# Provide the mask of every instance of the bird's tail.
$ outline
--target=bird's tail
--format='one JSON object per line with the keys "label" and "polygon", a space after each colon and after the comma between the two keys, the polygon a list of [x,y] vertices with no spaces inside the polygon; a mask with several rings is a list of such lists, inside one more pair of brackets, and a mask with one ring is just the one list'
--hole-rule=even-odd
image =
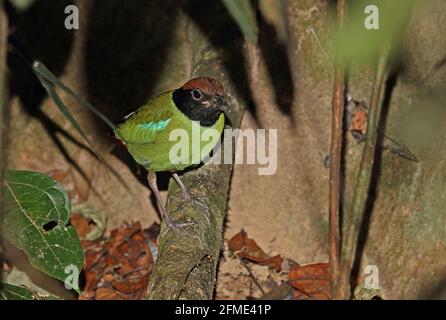
{"label": "bird's tail", "polygon": [[117,131],[108,131],[107,135],[117,144],[127,149],[127,145],[119,136],[116,132]]}

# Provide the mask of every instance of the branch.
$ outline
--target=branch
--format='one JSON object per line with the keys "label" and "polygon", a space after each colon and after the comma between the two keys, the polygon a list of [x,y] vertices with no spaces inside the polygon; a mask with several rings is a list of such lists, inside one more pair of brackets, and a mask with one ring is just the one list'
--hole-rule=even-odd
{"label": "branch", "polygon": [[345,225],[341,250],[341,271],[340,278],[336,285],[336,293],[335,297],[341,299],[347,299],[351,296],[350,279],[356,252],[360,229],[363,222],[372,174],[374,161],[378,127],[379,120],[381,115],[382,101],[383,94],[387,72],[387,66],[388,48],[382,52],[379,58],[374,81],[367,122],[367,128],[366,139],[356,183],[355,190],[349,214],[345,216]]}
{"label": "branch", "polygon": [[[343,128],[344,98],[345,87],[344,66],[338,57],[335,69],[334,88],[332,102],[332,131],[330,153],[330,169],[329,192],[329,228],[328,235],[329,257],[330,276],[332,288],[332,296],[334,293],[334,285],[339,276],[339,223],[340,205],[341,171],[342,143],[343,136],[342,132]],[[344,22],[344,18],[345,0],[339,0],[337,9],[338,11],[338,19],[339,29],[342,29]]]}
{"label": "branch", "polygon": [[222,243],[223,225],[226,209],[232,167],[228,165],[206,164],[197,170],[193,170],[182,176],[183,181],[193,196],[193,200],[189,202],[184,200],[174,181],[169,184],[167,207],[171,216],[176,220],[192,222],[196,225],[191,229],[186,225],[187,232],[176,232],[172,230],[167,230],[163,222],[161,232],[158,256],[154,271],[151,276],[149,287],[149,299],[211,299],[213,295],[216,268]]}

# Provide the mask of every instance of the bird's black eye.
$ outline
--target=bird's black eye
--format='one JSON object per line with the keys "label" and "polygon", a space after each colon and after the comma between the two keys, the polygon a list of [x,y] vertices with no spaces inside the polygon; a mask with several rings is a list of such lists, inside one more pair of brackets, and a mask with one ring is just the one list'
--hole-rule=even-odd
{"label": "bird's black eye", "polygon": [[192,97],[193,99],[199,101],[197,100],[201,100],[203,96],[200,90],[198,89],[193,89],[191,92]]}

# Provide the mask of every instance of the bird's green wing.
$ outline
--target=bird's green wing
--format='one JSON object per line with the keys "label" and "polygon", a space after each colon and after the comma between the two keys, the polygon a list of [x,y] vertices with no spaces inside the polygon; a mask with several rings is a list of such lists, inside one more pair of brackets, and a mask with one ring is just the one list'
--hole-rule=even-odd
{"label": "bird's green wing", "polygon": [[171,105],[172,101],[170,98],[170,94],[165,94],[160,96],[126,117],[125,122],[117,127],[116,132],[117,137],[128,144],[146,144],[152,142],[158,134],[164,130],[172,119],[173,113],[173,109]]}

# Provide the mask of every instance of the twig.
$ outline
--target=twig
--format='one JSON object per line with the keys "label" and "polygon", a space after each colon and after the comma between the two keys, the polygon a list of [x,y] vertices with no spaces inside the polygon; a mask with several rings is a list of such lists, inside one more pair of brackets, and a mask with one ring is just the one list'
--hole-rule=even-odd
{"label": "twig", "polygon": [[249,274],[254,283],[258,288],[261,291],[262,295],[265,295],[265,292],[260,284],[257,280],[256,278],[248,266],[246,260],[242,258],[240,258],[240,261],[241,263],[245,268]]}
{"label": "twig", "polygon": [[329,57],[320,40],[315,31],[313,27],[311,27],[308,29],[315,39],[315,40],[319,47],[322,53],[325,58],[326,62],[328,62],[334,70],[334,65],[331,59],[329,59]]}
{"label": "twig", "polygon": [[[345,86],[344,67],[338,56],[335,66],[334,88],[332,102],[332,131],[330,153],[330,169],[329,192],[329,223],[328,240],[329,258],[330,276],[332,287],[332,295],[334,292],[334,285],[339,276],[339,223],[340,205],[341,163],[343,118],[344,108],[344,98]],[[344,10],[345,4],[344,0],[339,0],[337,8],[338,10],[338,20],[339,28],[342,29],[344,22]]]}
{"label": "twig", "polygon": [[356,252],[360,229],[363,222],[372,174],[374,161],[379,119],[381,115],[383,91],[387,74],[387,67],[388,47],[381,54],[379,58],[374,80],[369,112],[368,114],[366,139],[356,183],[354,194],[349,214],[345,216],[345,234],[343,234],[341,253],[341,271],[340,278],[336,285],[335,292],[335,297],[341,299],[349,299],[351,294],[350,279]]}

